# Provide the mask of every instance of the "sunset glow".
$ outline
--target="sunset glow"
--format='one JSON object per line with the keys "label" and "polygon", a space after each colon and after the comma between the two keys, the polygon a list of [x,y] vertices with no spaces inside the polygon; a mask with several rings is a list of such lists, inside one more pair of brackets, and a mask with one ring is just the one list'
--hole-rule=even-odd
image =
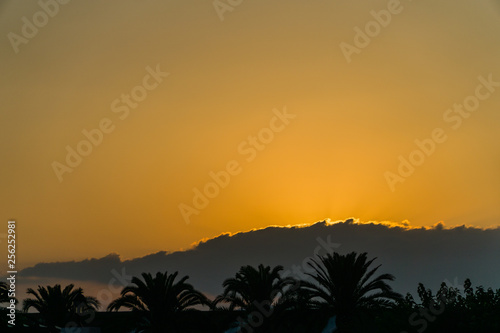
{"label": "sunset glow", "polygon": [[[185,250],[203,239],[271,226],[307,225],[327,219],[335,221],[352,217],[361,221],[381,221],[388,226],[431,227],[442,221],[447,226],[468,225],[485,228],[499,225],[500,207],[499,141],[500,57],[498,8],[493,1],[401,1],[386,26],[363,42],[357,31],[364,32],[366,23],[377,20],[370,11],[388,10],[390,2],[270,1],[245,1],[221,17],[211,2],[199,1],[73,1],[59,7],[59,12],[25,42],[16,42],[10,33],[23,37],[23,16],[31,20],[40,9],[37,2],[4,1],[0,6],[2,107],[0,151],[2,156],[0,205],[4,220],[15,219],[18,224],[20,269],[42,262],[100,258],[114,252],[129,259],[161,251]],[[358,50],[346,56],[340,43],[350,44]]]}

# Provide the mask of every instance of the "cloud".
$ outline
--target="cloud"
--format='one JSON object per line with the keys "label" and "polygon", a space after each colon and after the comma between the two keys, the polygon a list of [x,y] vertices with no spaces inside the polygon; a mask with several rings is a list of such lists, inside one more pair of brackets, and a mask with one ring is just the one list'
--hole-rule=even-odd
{"label": "cloud", "polygon": [[119,268],[122,263],[118,254],[113,253],[99,259],[88,259],[77,262],[73,261],[67,262],[43,263],[36,264],[35,266],[27,268],[21,271],[21,276],[28,278],[50,278],[57,277],[65,279],[87,281],[98,281],[102,280],[102,272],[108,271],[113,268],[115,269]]}
{"label": "cloud", "polygon": [[391,273],[397,277],[393,285],[398,292],[415,292],[419,281],[435,290],[444,280],[463,282],[465,278],[471,278],[474,285],[499,288],[500,270],[496,256],[500,251],[500,228],[485,229],[463,226],[448,228],[441,222],[429,228],[413,228],[408,223],[374,222],[365,223],[352,219],[341,222],[332,223],[328,221],[320,222],[308,226],[272,227],[233,234],[225,234],[199,243],[189,250],[170,253],[160,252],[134,259],[122,261],[117,253],[98,259],[90,259],[78,262],[41,263],[21,271],[20,275],[24,283],[34,283],[40,279],[69,280],[100,284],[119,283],[119,276],[138,276],[142,272],[179,271],[181,276],[190,275],[189,281],[197,288],[213,296],[222,291],[222,282],[227,278],[233,276],[240,266],[262,264],[271,265],[282,265],[293,274],[306,267],[307,258],[330,251],[345,253],[353,251],[367,252],[370,258],[377,257],[376,264],[381,264],[380,273]]}

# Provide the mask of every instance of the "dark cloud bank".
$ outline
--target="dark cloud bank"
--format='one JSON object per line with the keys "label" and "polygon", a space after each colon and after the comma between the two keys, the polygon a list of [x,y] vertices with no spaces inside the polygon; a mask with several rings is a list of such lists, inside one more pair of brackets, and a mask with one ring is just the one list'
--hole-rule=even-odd
{"label": "dark cloud bank", "polygon": [[45,278],[72,280],[84,282],[97,282],[107,284],[112,280],[117,281],[118,272],[137,276],[142,272],[179,271],[181,275],[190,275],[189,281],[197,288],[210,294],[221,293],[223,280],[234,275],[241,265],[257,265],[261,263],[268,265],[282,265],[295,276],[302,277],[305,260],[316,253],[324,254],[326,249],[343,253],[354,251],[367,252],[370,258],[377,257],[376,264],[381,264],[380,273],[392,273],[396,278],[393,287],[401,293],[415,292],[419,281],[435,291],[444,280],[462,283],[465,278],[470,278],[474,286],[481,285],[487,287],[500,288],[500,267],[498,257],[500,253],[500,228],[492,229],[482,229],[467,227],[443,228],[441,224],[431,229],[414,229],[403,226],[397,227],[372,223],[354,223],[350,220],[333,224],[321,222],[305,227],[269,227],[264,229],[230,235],[222,235],[199,244],[191,250],[170,253],[160,252],[131,260],[121,261],[119,255],[114,254],[98,259],[91,259],[78,262],[41,263],[19,272],[25,282]]}

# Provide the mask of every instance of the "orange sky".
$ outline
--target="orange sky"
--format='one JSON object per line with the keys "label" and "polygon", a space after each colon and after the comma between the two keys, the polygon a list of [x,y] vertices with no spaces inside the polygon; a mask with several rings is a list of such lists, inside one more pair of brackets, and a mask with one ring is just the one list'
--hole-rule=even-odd
{"label": "orange sky", "polygon": [[[327,218],[338,220],[353,216],[365,221],[409,221],[413,225],[433,225],[440,220],[449,225],[468,224],[482,227],[499,225],[500,209],[499,101],[500,87],[483,81],[500,82],[499,10],[494,1],[402,1],[396,10],[391,1],[354,2],[322,1],[246,1],[219,16],[211,1],[113,1],[75,1],[53,7],[45,25],[38,2],[4,1],[0,8],[0,98],[1,210],[4,222],[13,217],[18,221],[18,252],[20,268],[42,261],[76,260],[116,252],[128,259],[161,250],[175,251],[203,238],[265,226],[315,222]],[[398,176],[399,158],[420,157],[415,140],[427,140],[438,127],[446,137],[403,182],[388,184],[387,171]],[[194,193],[213,181],[210,173],[225,170],[230,162],[234,171],[227,186],[213,190],[218,193],[186,223],[178,205],[193,206]],[[83,132],[98,128],[109,132],[95,135],[91,150],[71,171],[58,174],[53,165],[67,166],[67,148],[88,152]],[[362,41],[355,31],[375,19],[373,12],[392,9],[390,21]],[[454,104],[480,102],[458,122]],[[346,58],[340,43],[357,47],[357,51]],[[40,19],[36,33],[22,26]],[[290,119],[273,119],[286,110]],[[131,93],[137,100],[125,102]]]}

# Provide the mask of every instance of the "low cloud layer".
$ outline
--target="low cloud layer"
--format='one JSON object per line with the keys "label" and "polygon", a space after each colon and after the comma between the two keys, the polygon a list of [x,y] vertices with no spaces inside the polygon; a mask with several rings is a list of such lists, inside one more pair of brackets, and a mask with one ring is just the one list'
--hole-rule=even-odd
{"label": "low cloud layer", "polygon": [[179,271],[181,275],[190,275],[189,281],[197,288],[211,295],[221,293],[224,279],[233,276],[241,265],[283,265],[288,273],[299,278],[304,277],[307,259],[317,254],[334,251],[345,253],[353,251],[367,252],[370,258],[377,257],[376,264],[381,264],[380,273],[391,273],[397,277],[393,285],[398,292],[415,292],[419,281],[435,291],[443,281],[463,283],[465,278],[471,278],[473,285],[482,285],[486,287],[500,288],[500,267],[496,256],[500,251],[500,229],[481,229],[470,227],[445,228],[441,224],[428,229],[377,223],[361,223],[350,220],[336,223],[321,222],[305,227],[273,227],[230,235],[223,235],[200,243],[190,250],[170,253],[160,252],[131,260],[122,261],[117,253],[98,259],[91,259],[78,262],[41,263],[21,271],[19,276],[23,284],[37,284],[41,281],[73,281],[77,285],[92,283],[113,286],[113,291],[127,282],[130,276],[137,276],[142,272]]}

